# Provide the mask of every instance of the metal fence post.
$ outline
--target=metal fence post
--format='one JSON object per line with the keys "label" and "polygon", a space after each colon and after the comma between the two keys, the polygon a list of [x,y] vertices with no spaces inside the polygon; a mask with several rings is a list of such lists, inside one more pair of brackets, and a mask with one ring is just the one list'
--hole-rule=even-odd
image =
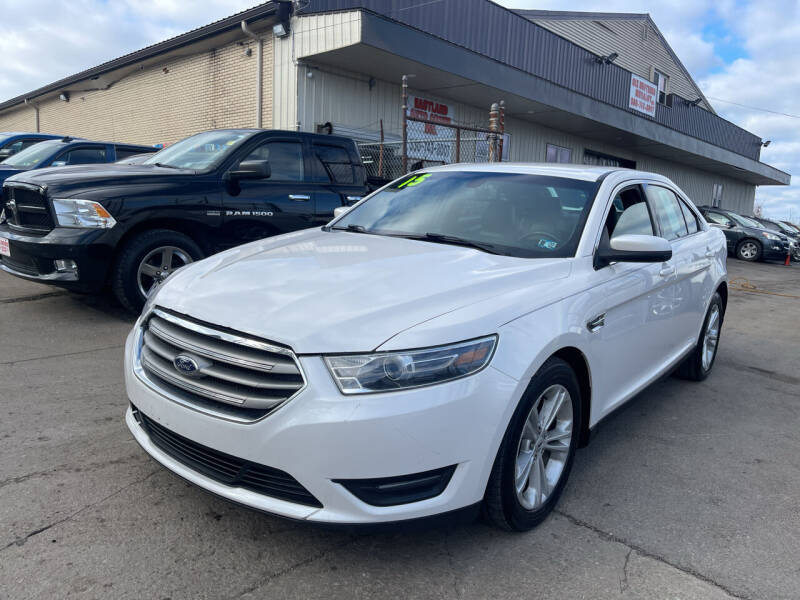
{"label": "metal fence post", "polygon": [[382,178],[383,176],[384,150],[384,132],[383,119],[380,119],[380,138],[379,157],[379,161],[378,176]]}
{"label": "metal fence post", "polygon": [[460,158],[461,154],[461,128],[457,126],[456,131],[456,141],[455,158],[455,162],[457,163],[461,162]]}
{"label": "metal fence post", "polygon": [[497,154],[497,137],[499,114],[499,107],[498,103],[493,103],[490,108],[489,131],[490,129],[489,138],[489,151],[488,162],[495,162]]}
{"label": "metal fence post", "polygon": [[505,116],[505,103],[502,99],[499,104],[499,132],[498,149],[499,147],[498,156],[498,162],[503,162],[504,153],[504,138]]}
{"label": "metal fence post", "polygon": [[403,75],[402,78],[402,167],[403,175],[408,172],[407,165],[408,161],[407,144],[407,127],[408,79],[407,75]]}

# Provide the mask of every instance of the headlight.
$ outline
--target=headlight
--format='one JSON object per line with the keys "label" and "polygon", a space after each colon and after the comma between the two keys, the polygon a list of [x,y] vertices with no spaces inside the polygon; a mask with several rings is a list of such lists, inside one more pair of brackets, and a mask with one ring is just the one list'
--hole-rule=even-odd
{"label": "headlight", "polygon": [[112,228],[117,222],[112,216],[100,203],[88,200],[70,199],[53,199],[53,204],[56,215],[57,224],[62,227],[75,228],[90,228],[105,229]]}
{"label": "headlight", "polygon": [[399,390],[445,382],[475,373],[485,367],[491,359],[496,345],[497,336],[493,336],[462,342],[450,345],[409,351],[360,355],[332,356],[325,357],[325,361],[342,393],[353,394]]}
{"label": "headlight", "polygon": [[777,241],[781,241],[781,237],[777,235],[767,232],[762,232],[762,236],[770,240]]}
{"label": "headlight", "polygon": [[5,209],[1,209],[3,210],[0,210],[0,224],[6,223],[5,222],[6,220]]}

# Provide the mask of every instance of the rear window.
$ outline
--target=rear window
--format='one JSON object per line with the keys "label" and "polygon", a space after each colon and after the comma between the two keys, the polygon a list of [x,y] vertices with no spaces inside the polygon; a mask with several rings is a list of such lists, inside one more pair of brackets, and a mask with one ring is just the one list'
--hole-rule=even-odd
{"label": "rear window", "polygon": [[357,175],[348,153],[345,149],[339,146],[314,144],[314,153],[316,157],[322,165],[324,171],[331,182],[343,184],[355,184]]}

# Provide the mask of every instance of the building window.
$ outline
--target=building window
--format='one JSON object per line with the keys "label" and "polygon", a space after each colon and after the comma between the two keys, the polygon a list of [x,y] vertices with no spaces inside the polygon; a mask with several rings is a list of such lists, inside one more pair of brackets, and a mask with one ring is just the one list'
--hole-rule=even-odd
{"label": "building window", "polygon": [[546,162],[551,163],[571,163],[571,150],[572,149],[551,144],[547,144],[546,149]]}
{"label": "building window", "polygon": [[722,199],[723,193],[723,184],[713,184],[711,204],[712,207],[720,207]]}
{"label": "building window", "polygon": [[636,168],[636,162],[630,160],[586,149],[584,152],[583,164],[588,165],[612,167],[618,167],[634,169]]}
{"label": "building window", "polygon": [[669,77],[663,73],[659,71],[654,69],[653,83],[655,83],[658,89],[658,102],[662,104],[667,104],[667,97],[668,93],[667,90]]}

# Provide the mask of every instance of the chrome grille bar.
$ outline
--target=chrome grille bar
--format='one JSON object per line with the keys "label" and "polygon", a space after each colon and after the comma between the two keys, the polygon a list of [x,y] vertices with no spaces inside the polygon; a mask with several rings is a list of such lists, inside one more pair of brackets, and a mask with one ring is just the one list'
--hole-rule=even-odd
{"label": "chrome grille bar", "polygon": [[[149,384],[168,396],[178,393],[182,404],[193,404],[195,408],[216,415],[216,411],[206,409],[209,404],[222,403],[227,413],[238,408],[248,416],[242,420],[257,420],[251,417],[256,411],[262,417],[290,399],[305,387],[305,379],[296,357],[290,349],[228,330],[211,326],[156,308],[143,322],[140,334],[141,344],[137,359],[139,365]],[[176,366],[178,357],[189,358],[197,368],[191,372],[181,371]]]}

